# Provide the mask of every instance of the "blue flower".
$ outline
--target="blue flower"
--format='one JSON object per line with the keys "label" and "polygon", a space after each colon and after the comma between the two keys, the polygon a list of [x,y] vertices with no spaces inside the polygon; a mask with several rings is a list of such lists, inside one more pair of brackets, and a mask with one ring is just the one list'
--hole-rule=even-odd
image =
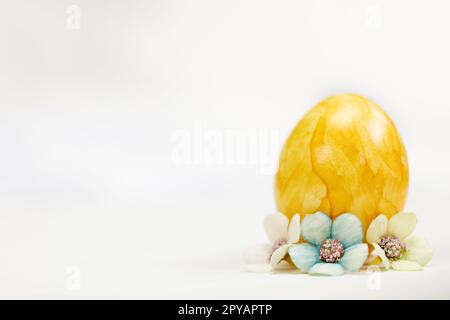
{"label": "blue flower", "polygon": [[364,235],[363,227],[358,217],[350,213],[346,213],[339,216],[332,222],[329,216],[321,212],[317,212],[306,216],[303,220],[302,225],[302,236],[306,242],[298,244],[292,245],[288,251],[292,261],[299,270],[312,274],[327,275],[341,275],[345,272],[356,272],[361,268],[368,256],[368,244],[362,243]]}

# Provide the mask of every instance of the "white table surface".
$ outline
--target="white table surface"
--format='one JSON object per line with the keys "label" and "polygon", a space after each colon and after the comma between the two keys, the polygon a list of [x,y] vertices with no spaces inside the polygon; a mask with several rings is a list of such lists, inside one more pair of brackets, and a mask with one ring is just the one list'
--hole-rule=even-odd
{"label": "white table surface", "polygon": [[[450,105],[448,97],[448,77],[450,73],[448,32],[450,28],[449,1],[400,1],[362,0],[297,2],[293,1],[177,1],[42,0],[3,1],[0,19],[0,82],[0,298],[203,298],[266,299],[293,298],[450,298],[450,213],[448,208],[450,176]],[[246,246],[266,241],[261,223],[263,216],[274,211],[273,190],[273,171],[281,143],[298,120],[309,108],[328,95],[350,91],[369,97],[382,106],[396,123],[408,151],[411,179],[406,209],[416,211],[420,222],[416,233],[429,239],[435,249],[435,256],[426,271],[410,273],[357,274],[334,278],[312,277],[296,274],[253,274],[244,272],[241,255]],[[256,143],[245,140],[258,150],[256,159],[247,156],[252,147],[226,149],[220,139],[230,133],[239,135],[247,130],[263,134]],[[180,159],[177,155],[180,133],[192,141]],[[73,29],[73,9],[66,11],[71,3],[80,12],[79,29]],[[211,148],[224,156],[210,160]]]}

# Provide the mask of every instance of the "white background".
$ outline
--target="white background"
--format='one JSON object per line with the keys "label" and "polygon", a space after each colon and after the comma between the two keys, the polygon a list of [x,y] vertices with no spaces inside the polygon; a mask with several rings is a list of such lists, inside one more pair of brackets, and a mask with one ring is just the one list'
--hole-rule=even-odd
{"label": "white background", "polygon": [[[2,0],[0,18],[0,298],[418,298],[450,298],[450,210],[450,146],[449,57],[450,5],[449,1],[373,0],[315,1],[239,1],[49,0]],[[294,274],[253,274],[244,272],[241,255],[246,246],[266,240],[261,224],[263,216],[274,211],[272,168],[284,138],[307,110],[326,96],[344,92],[358,93],[372,99],[387,111],[402,134],[409,156],[411,181],[407,209],[415,211],[420,219],[417,233],[430,239],[436,254],[427,270],[417,273],[358,274],[335,278],[312,277]],[[248,130],[261,133],[255,158],[245,156],[250,147],[226,149],[220,139],[228,134],[239,134]],[[79,30],[72,11],[65,12],[72,4],[81,10]],[[193,141],[180,156],[180,135]]]}

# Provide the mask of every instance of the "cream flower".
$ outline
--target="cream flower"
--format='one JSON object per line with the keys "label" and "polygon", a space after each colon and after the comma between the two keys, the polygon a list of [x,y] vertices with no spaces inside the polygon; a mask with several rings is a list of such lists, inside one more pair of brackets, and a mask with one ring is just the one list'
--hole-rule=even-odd
{"label": "cream flower", "polygon": [[411,236],[417,224],[417,219],[415,213],[405,212],[401,212],[393,216],[388,220],[386,216],[382,214],[378,215],[371,223],[367,230],[366,237],[367,242],[373,246],[374,250],[366,263],[369,264],[378,256],[381,260],[383,265],[386,269],[393,268],[394,270],[409,271],[421,270],[432,258],[432,249],[426,240],[416,236]]}
{"label": "cream flower", "polygon": [[300,238],[300,216],[297,214],[292,217],[291,221],[284,215],[280,213],[277,213],[266,216],[264,220],[264,227],[271,244],[265,244],[253,246],[246,250],[244,257],[246,265],[246,270],[254,272],[265,272],[282,267],[282,262],[287,254],[290,245],[298,242]]}

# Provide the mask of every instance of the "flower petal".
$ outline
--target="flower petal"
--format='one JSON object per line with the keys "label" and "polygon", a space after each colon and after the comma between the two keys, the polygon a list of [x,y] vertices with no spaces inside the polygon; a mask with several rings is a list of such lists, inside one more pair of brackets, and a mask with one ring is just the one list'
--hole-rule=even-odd
{"label": "flower petal", "polygon": [[289,221],[287,217],[280,213],[277,213],[266,216],[264,220],[264,227],[269,240],[273,243],[283,240],[286,240],[287,231],[288,229],[288,225]]}
{"label": "flower petal", "polygon": [[246,264],[245,266],[245,270],[249,272],[260,273],[266,273],[271,271],[272,269],[269,263],[266,264]]}
{"label": "flower petal", "polygon": [[290,245],[299,241],[301,231],[300,222],[300,216],[299,214],[295,214],[292,218],[289,224],[287,236],[287,241]]}
{"label": "flower petal", "polygon": [[388,223],[388,234],[394,235],[398,237],[403,240],[404,239],[413,233],[417,223],[417,219],[415,214],[410,212],[401,212],[391,217]]}
{"label": "flower petal", "polygon": [[353,214],[346,213],[337,217],[334,221],[332,225],[332,238],[337,240],[341,242],[345,249],[355,244],[361,243],[363,239],[364,235],[363,227],[361,222],[358,217]]}
{"label": "flower petal", "polygon": [[385,253],[383,249],[376,243],[371,243],[371,244],[374,248],[374,250],[380,259],[381,259],[383,264],[386,269],[390,269],[391,263],[389,259],[387,258]]}
{"label": "flower petal", "polygon": [[393,261],[392,260],[391,265],[394,270],[401,271],[418,271],[422,269],[422,266],[419,264],[415,262],[406,260],[396,260],[398,261]]}
{"label": "flower petal", "polygon": [[288,251],[290,245],[283,245],[278,248],[273,252],[271,257],[270,260],[270,264],[274,270],[278,264],[284,259]]}
{"label": "flower petal", "polygon": [[424,239],[417,236],[413,236],[405,240],[406,247],[406,251],[402,258],[402,259],[412,261],[424,266],[429,263],[433,255],[433,251],[429,243]]}
{"label": "flower petal", "polygon": [[292,261],[297,268],[302,271],[307,271],[315,264],[319,261],[319,248],[310,244],[306,243],[300,243],[302,244],[291,245],[288,250],[288,252]]}
{"label": "flower petal", "polygon": [[381,262],[381,260],[375,252],[375,250],[371,250],[373,251],[368,255],[368,257],[363,265],[368,266],[377,264]]}
{"label": "flower petal", "polygon": [[321,212],[318,212],[313,214],[308,215],[303,219],[302,226],[302,235],[304,239],[308,242],[312,244],[319,245],[324,241],[330,237],[331,233],[331,219],[325,214]]}
{"label": "flower petal", "polygon": [[366,234],[366,239],[368,243],[375,243],[383,236],[387,234],[387,230],[388,220],[386,216],[382,214],[380,214],[374,219],[373,219],[368,228]]}
{"label": "flower petal", "polygon": [[339,262],[344,268],[347,272],[356,272],[361,268],[368,256],[368,245],[364,243],[360,244],[357,244],[345,249],[344,255]]}
{"label": "flower petal", "polygon": [[335,276],[344,274],[344,268],[338,263],[317,263],[310,269],[308,273],[312,275],[328,275]]}
{"label": "flower petal", "polygon": [[246,264],[267,264],[269,263],[270,255],[272,248],[272,246],[268,244],[258,244],[260,245],[255,245],[250,247],[245,250],[244,255],[244,260]]}

